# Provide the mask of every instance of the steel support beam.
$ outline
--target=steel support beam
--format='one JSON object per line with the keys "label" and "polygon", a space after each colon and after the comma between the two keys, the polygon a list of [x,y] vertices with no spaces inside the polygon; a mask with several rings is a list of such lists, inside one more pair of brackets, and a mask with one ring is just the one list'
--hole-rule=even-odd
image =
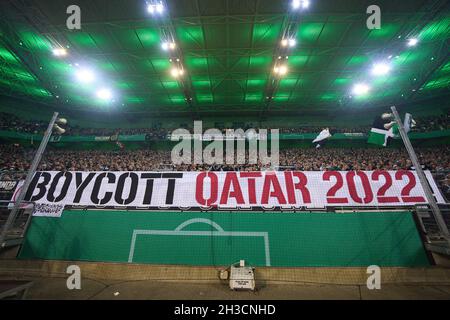
{"label": "steel support beam", "polygon": [[429,185],[426,177],[412,145],[406,132],[400,117],[397,111],[395,106],[392,106],[391,109],[397,123],[399,129],[400,135],[402,139],[411,161],[414,166],[421,185],[423,189],[428,203],[431,208],[434,217],[441,233],[450,246],[450,236],[449,231],[443,218],[440,210],[434,197],[431,189]]}

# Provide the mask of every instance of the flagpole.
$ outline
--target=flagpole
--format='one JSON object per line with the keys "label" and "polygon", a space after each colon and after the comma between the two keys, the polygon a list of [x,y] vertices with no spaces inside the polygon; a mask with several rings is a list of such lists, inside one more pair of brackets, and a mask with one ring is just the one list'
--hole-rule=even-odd
{"label": "flagpole", "polygon": [[40,145],[35,155],[27,175],[24,183],[20,191],[12,209],[4,226],[0,234],[0,248],[6,246],[6,237],[10,227],[13,223],[19,211],[28,189],[40,162],[43,154],[47,146],[49,140],[52,134],[53,128],[58,118],[59,112],[54,112],[53,116],[43,137]]}
{"label": "flagpole", "polygon": [[450,247],[450,236],[449,231],[443,218],[441,212],[433,195],[431,189],[429,185],[426,177],[412,145],[403,124],[397,111],[395,106],[392,106],[391,109],[397,123],[400,135],[402,139],[406,149],[413,164],[418,177],[425,194],[428,203],[442,235],[446,240]]}

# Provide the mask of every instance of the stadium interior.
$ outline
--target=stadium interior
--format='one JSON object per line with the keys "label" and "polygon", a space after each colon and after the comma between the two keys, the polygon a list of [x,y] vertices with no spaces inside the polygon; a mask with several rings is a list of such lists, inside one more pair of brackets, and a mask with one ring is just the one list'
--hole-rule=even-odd
{"label": "stadium interior", "polygon": [[[277,299],[450,299],[450,2],[443,0],[376,1],[382,18],[379,26],[373,25],[377,11],[368,0],[3,0],[0,9],[0,299]],[[231,290],[235,268],[250,268],[254,273],[253,290]],[[70,266],[81,269],[83,289],[69,288]],[[382,289],[369,287],[369,266],[381,269]],[[269,149],[270,163],[260,157],[252,162],[252,141],[260,150]],[[181,143],[186,142],[190,153],[182,164],[176,161]],[[240,146],[245,149],[238,162]]]}

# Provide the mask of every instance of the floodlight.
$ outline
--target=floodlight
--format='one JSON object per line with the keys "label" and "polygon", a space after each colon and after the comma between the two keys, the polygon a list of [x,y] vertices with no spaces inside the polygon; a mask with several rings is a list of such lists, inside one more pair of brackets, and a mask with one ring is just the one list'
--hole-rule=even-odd
{"label": "floodlight", "polygon": [[290,39],[282,39],[281,42],[281,46],[284,47],[288,47],[286,46],[293,47],[296,45],[296,40],[292,38]]}
{"label": "floodlight", "polygon": [[59,57],[67,55],[67,50],[64,48],[54,48],[53,51],[53,55]]}
{"label": "floodlight", "polygon": [[364,95],[368,93],[370,89],[369,86],[363,83],[359,83],[355,85],[354,84],[353,91],[352,89],[353,94],[358,95]]}
{"label": "floodlight", "polygon": [[293,0],[292,2],[292,6],[294,10],[301,8],[304,9],[308,8],[310,4],[310,1],[308,0]]}
{"label": "floodlight", "polygon": [[373,75],[378,76],[384,75],[388,74],[390,70],[390,66],[388,64],[384,63],[380,62],[382,63],[377,63],[373,65],[372,71],[371,71]]}
{"label": "floodlight", "polygon": [[157,2],[159,3],[152,3],[148,4],[147,9],[149,13],[153,15],[155,14],[159,14],[161,15],[164,11],[165,10],[164,6],[162,2]]}
{"label": "floodlight", "polygon": [[275,66],[274,69],[274,73],[280,75],[285,75],[287,73],[288,69],[286,65],[281,65],[279,66]]}
{"label": "floodlight", "polygon": [[287,67],[285,65],[281,65],[283,66],[280,66],[279,70],[279,74],[282,75],[286,74],[287,72]]}
{"label": "floodlight", "polygon": [[418,39],[416,38],[411,38],[409,39],[408,40],[408,46],[414,46],[418,43]]}
{"label": "floodlight", "polygon": [[162,43],[161,46],[164,51],[170,50],[174,50],[176,48],[176,44],[174,42],[170,42],[166,41]]}
{"label": "floodlight", "polygon": [[184,70],[183,69],[173,68],[171,70],[171,75],[176,78],[183,75],[184,74]]}
{"label": "floodlight", "polygon": [[79,81],[83,83],[90,83],[94,81],[95,80],[95,76],[93,72],[91,70],[87,69],[81,69],[76,72],[76,77],[78,80]]}
{"label": "floodlight", "polygon": [[156,5],[156,11],[160,14],[164,11],[164,7],[162,3],[161,2],[157,4]]}
{"label": "floodlight", "polygon": [[97,97],[101,99],[102,100],[110,100],[112,97],[112,93],[110,89],[106,88],[102,88],[97,91]]}

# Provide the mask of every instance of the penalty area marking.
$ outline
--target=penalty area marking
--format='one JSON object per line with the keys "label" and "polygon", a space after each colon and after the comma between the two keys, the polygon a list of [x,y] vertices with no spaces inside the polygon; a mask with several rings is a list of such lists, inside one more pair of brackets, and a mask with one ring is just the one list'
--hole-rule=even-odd
{"label": "penalty area marking", "polygon": [[[229,236],[236,237],[261,237],[264,239],[265,255],[265,262],[266,266],[271,266],[270,254],[269,239],[268,232],[254,232],[232,231],[224,231],[222,227],[210,219],[200,218],[195,218],[186,221],[181,224],[174,230],[141,230],[135,229],[133,232],[129,254],[128,262],[132,263],[134,258],[135,246],[138,235],[153,235],[176,236],[206,236],[229,237]],[[194,223],[200,223],[209,224],[217,230],[215,231],[183,231],[182,229]]]}

